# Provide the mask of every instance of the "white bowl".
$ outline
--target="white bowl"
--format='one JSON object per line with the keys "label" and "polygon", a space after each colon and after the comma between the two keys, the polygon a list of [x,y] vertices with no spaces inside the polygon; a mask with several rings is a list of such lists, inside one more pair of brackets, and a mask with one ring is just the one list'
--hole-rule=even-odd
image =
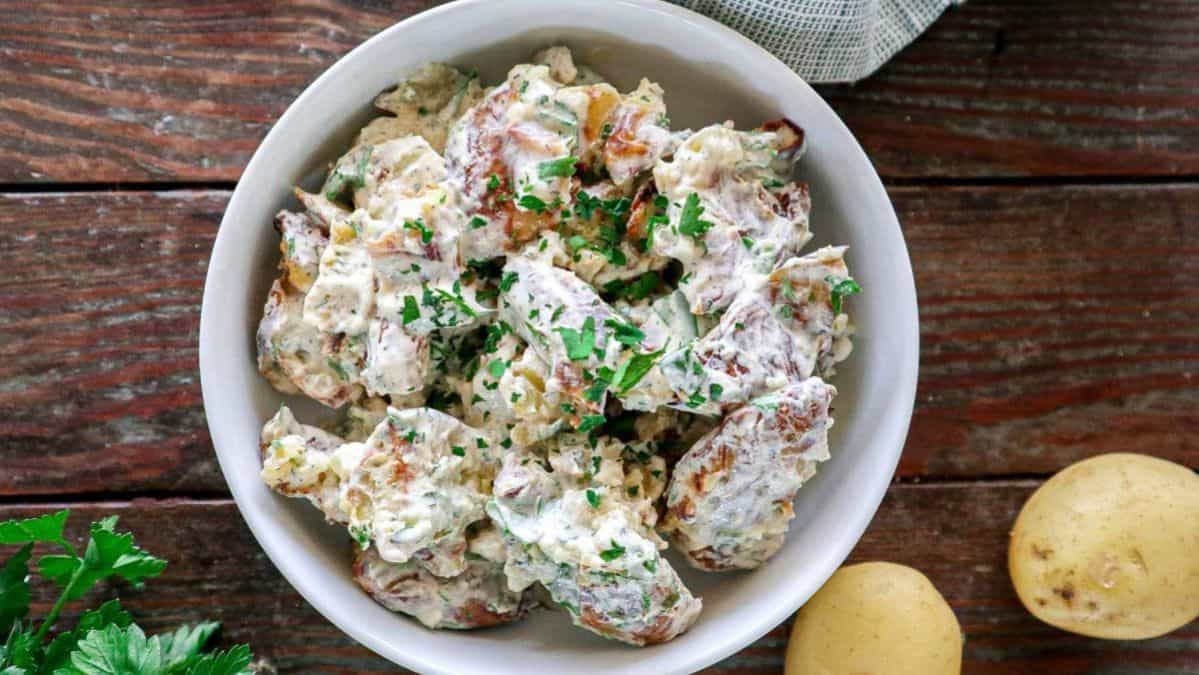
{"label": "white bowl", "polygon": [[[914,283],[905,244],[891,204],[868,158],[840,120],[815,92],[783,64],[737,33],[696,14],[655,0],[560,0],[548,5],[537,0],[461,1],[417,15],[388,29],[353,50],[317,79],[280,118],[248,165],[229,204],[216,240],[205,287],[200,334],[200,368],[208,423],[222,469],[245,520],[278,569],[319,612],[358,641],[402,666],[430,673],[683,673],[705,667],[743,648],[788,617],[825,582],[859,539],[884,495],[901,452],[913,405],[918,363],[918,322]],[[577,630],[559,612],[539,611],[520,624],[473,632],[431,631],[374,603],[351,580],[349,539],[340,528],[327,526],[310,504],[273,495],[259,479],[258,429],[284,399],[256,372],[254,335],[278,257],[278,236],[271,225],[274,212],[290,203],[290,186],[312,181],[369,117],[372,98],[420,64],[435,60],[477,66],[486,81],[495,82],[539,47],[562,42],[622,89],[632,88],[643,74],[663,85],[673,126],[682,129],[732,118],[742,129],[784,115],[805,128],[809,148],[797,171],[811,185],[813,244],[846,243],[851,271],[865,291],[848,302],[858,330],[854,353],[833,381],[839,390],[831,458],[800,492],[787,546],[770,562],[752,573],[709,575],[676,564],[690,588],[703,597],[703,614],[689,632],[669,643],[639,650]]]}

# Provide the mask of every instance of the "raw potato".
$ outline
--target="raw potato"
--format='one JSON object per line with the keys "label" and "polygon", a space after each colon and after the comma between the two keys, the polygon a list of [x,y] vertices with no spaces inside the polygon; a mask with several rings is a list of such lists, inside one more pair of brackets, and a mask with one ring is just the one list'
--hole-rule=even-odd
{"label": "raw potato", "polygon": [[788,644],[785,665],[785,675],[958,675],[961,669],[962,633],[953,611],[929,580],[917,570],[893,563],[871,562],[841,568],[798,612]]}
{"label": "raw potato", "polygon": [[1081,461],[1056,474],[1031,496],[1016,519],[1011,535],[1008,564],[1015,590],[1026,608],[1041,620],[1062,629],[1089,636],[1110,639],[1146,639],[1173,631],[1199,616],[1199,476],[1186,467],[1152,457],[1133,454],[1108,454]]}

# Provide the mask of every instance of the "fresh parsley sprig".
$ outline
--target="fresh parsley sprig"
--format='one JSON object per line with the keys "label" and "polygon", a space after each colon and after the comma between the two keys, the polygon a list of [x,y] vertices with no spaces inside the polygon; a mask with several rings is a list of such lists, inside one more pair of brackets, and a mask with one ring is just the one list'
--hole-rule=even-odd
{"label": "fresh parsley sprig", "polygon": [[[116,515],[92,523],[82,556],[63,534],[69,510],[32,518],[0,522],[0,545],[21,546],[0,568],[0,636],[7,636],[0,648],[0,675],[250,675],[250,649],[242,644],[224,652],[200,653],[219,626],[215,621],[182,627],[172,633],[147,637],[115,599],[83,613],[74,629],[60,632],[46,641],[67,602],[77,600],[102,581],[118,577],[139,588],[145,580],[159,575],[167,563],[134,545],[132,534],[116,532]],[[39,574],[62,588],[60,596],[35,630],[33,620],[28,620],[31,596],[29,565],[35,544],[52,545],[61,552],[41,556],[38,561]]]}

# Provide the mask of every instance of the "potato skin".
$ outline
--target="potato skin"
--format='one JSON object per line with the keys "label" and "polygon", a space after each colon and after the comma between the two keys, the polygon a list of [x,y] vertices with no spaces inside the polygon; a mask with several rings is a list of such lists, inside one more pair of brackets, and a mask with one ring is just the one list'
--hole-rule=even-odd
{"label": "potato skin", "polygon": [[929,580],[920,572],[907,566],[884,562],[869,562],[841,568],[798,612],[787,648],[784,675],[838,675],[842,674],[901,675],[958,675],[961,669],[962,637],[960,626],[951,608]]}
{"label": "potato skin", "polygon": [[1117,453],[1097,456],[1071,465],[1051,478],[1030,497],[1017,518],[1011,534],[1008,559],[1009,572],[1018,597],[1033,615],[1052,626],[1087,636],[1110,639],[1149,639],[1172,631],[1199,617],[1199,476],[1184,466],[1144,455]]}

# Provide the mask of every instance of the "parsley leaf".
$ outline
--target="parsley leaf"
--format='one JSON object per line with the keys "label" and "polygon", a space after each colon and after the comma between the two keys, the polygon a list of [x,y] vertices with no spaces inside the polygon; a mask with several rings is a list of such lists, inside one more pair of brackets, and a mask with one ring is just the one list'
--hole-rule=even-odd
{"label": "parsley leaf", "polygon": [[164,664],[164,669],[169,671],[180,667],[197,657],[202,648],[219,628],[219,624],[215,622],[204,622],[193,626],[183,625],[173,633],[165,634],[157,637],[162,645]]}
{"label": "parsley leaf", "polygon": [[517,202],[517,204],[520,208],[538,213],[543,213],[547,208],[546,202],[532,194],[523,194]]}
{"label": "parsley leaf", "polygon": [[118,600],[114,599],[104,603],[99,607],[82,614],[74,630],[62,633],[56,636],[45,649],[40,673],[52,673],[67,663],[78,642],[91,631],[112,625],[123,629],[132,623],[132,617],[121,606]]}
{"label": "parsley leaf", "polygon": [[697,193],[690,193],[685,201],[680,218],[679,233],[698,239],[701,239],[713,225],[710,221],[701,220],[704,210],[700,204]]}
{"label": "parsley leaf", "polygon": [[119,576],[136,586],[145,579],[159,575],[167,563],[134,546],[132,533],[117,534],[114,530],[117,521],[115,516],[92,524],[90,539],[82,558],[72,555],[48,555],[41,558],[39,568],[42,576],[50,578],[64,588],[68,600],[78,599],[100,580],[113,576]]}
{"label": "parsley leaf", "polygon": [[488,371],[493,377],[497,379],[501,377],[507,368],[508,364],[502,359],[494,359],[488,365]]}
{"label": "parsley leaf", "polygon": [[75,652],[71,655],[69,665],[58,672],[73,675],[159,675],[164,669],[162,644],[158,638],[147,638],[139,626],[131,625],[123,628],[113,625],[90,631],[78,644]]}
{"label": "parsley leaf", "polygon": [[637,346],[645,337],[645,333],[635,326],[612,319],[608,319],[604,323],[605,326],[612,329],[614,334],[614,339],[623,344],[631,346]]}
{"label": "parsley leaf", "polygon": [[657,352],[637,354],[626,361],[619,367],[614,378],[615,386],[619,394],[628,393],[652,368],[665,351],[665,347]]}
{"label": "parsley leaf", "polygon": [[545,180],[556,177],[569,178],[575,174],[578,159],[572,156],[566,156],[554,160],[539,162],[538,169],[538,174],[541,179]]}
{"label": "parsley leaf", "polygon": [[596,339],[594,317],[587,317],[579,331],[566,327],[555,328],[555,332],[560,334],[567,351],[568,358],[573,361],[586,360],[595,347]]}
{"label": "parsley leaf", "polygon": [[584,392],[584,399],[590,402],[599,403],[603,398],[604,394],[614,375],[613,371],[607,367],[601,367],[597,369],[594,381]]}
{"label": "parsley leaf", "polygon": [[426,245],[431,243],[433,234],[420,217],[414,220],[405,220],[402,226],[406,229],[412,229],[420,233],[421,242]]}
{"label": "parsley leaf", "polygon": [[497,189],[501,186],[501,182],[499,176],[496,174],[492,174],[489,179],[486,185],[489,191],[493,191]]}
{"label": "parsley leaf", "polygon": [[414,296],[406,295],[403,301],[402,322],[405,327],[412,322],[420,318],[420,311]]}
{"label": "parsley leaf", "polygon": [[481,229],[487,225],[487,220],[479,216],[474,216],[469,222],[470,227],[473,229]]}
{"label": "parsley leaf", "polygon": [[28,573],[28,562],[31,555],[32,543],[25,545],[15,554],[6,561],[0,571],[0,635],[7,636],[15,623],[19,622],[28,614],[31,595],[30,587],[27,579]]}
{"label": "parsley leaf", "polygon": [[650,271],[644,273],[634,281],[627,285],[624,293],[627,298],[635,299],[639,300],[647,297],[661,287],[663,282],[660,276],[655,272]]}
{"label": "parsley leaf", "polygon": [[579,191],[576,195],[576,200],[573,209],[576,216],[583,220],[590,220],[593,216],[596,210],[602,206],[602,200],[583,191]]}
{"label": "parsley leaf", "polygon": [[587,246],[588,242],[586,238],[580,235],[572,235],[567,241],[568,245],[573,253]]}
{"label": "parsley leaf", "polygon": [[511,271],[507,271],[503,273],[499,286],[501,292],[508,292],[518,280],[518,273]]}
{"label": "parsley leaf", "polygon": [[63,543],[63,528],[70,511],[62,510],[55,513],[18,521],[9,521],[0,523],[0,544],[9,545],[32,543]]}
{"label": "parsley leaf", "polygon": [[588,502],[592,508],[599,508],[601,500],[600,495],[591,489],[587,489],[585,493]]}
{"label": "parsley leaf", "polygon": [[580,433],[585,433],[594,429],[602,425],[606,420],[605,416],[601,414],[589,414],[584,416],[576,430]]}
{"label": "parsley leaf", "polygon": [[831,303],[834,314],[840,314],[842,309],[842,302],[844,298],[861,292],[861,288],[851,276],[844,279],[839,279],[829,274],[825,279],[831,290]]}
{"label": "parsley leaf", "polygon": [[723,393],[723,388],[720,384],[712,383],[709,388],[709,396],[712,401],[718,401]]}
{"label": "parsley leaf", "polygon": [[330,200],[338,200],[347,186],[354,189],[365,186],[367,167],[373,148],[368,145],[363,147],[360,151],[352,174],[346,174],[340,166],[330,173],[322,189],[325,197]]}
{"label": "parsley leaf", "polygon": [[625,555],[626,549],[618,544],[613,540],[611,540],[611,548],[604,550],[599,553],[600,557],[606,562],[611,562]]}
{"label": "parsley leaf", "polygon": [[453,455],[460,457],[465,457],[465,448],[461,446],[452,446],[451,451]]}

